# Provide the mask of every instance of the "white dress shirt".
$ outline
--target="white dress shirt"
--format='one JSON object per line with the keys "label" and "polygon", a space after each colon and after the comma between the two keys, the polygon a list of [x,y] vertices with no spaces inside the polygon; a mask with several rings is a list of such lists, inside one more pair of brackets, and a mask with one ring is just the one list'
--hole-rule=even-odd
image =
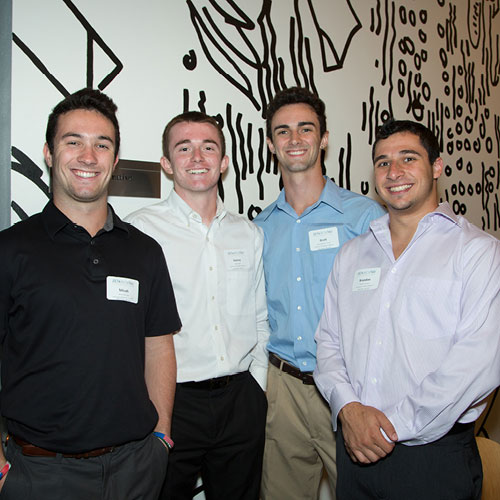
{"label": "white dress shirt", "polygon": [[266,347],[269,335],[262,257],[263,243],[263,231],[244,217],[227,212],[218,197],[216,215],[209,227],[203,224],[201,216],[193,210],[173,189],[168,198],[161,202],[139,210],[127,216],[126,220],[158,241],[164,251],[173,285],[178,309],[183,325],[181,331],[174,335],[174,340],[177,362],[177,382],[199,381],[249,370],[264,390],[266,386],[268,357]]}
{"label": "white dress shirt", "polygon": [[460,217],[455,216],[446,202],[421,220],[411,242],[396,261],[393,254],[388,215],[373,221],[368,232],[346,243],[337,257],[325,291],[325,308],[316,333],[318,366],[314,375],[318,387],[330,404],[334,429],[339,411],[349,402],[358,402],[380,409],[394,425],[400,441],[411,446],[432,442],[445,435],[456,422],[465,423],[475,421],[485,407],[484,398],[500,384],[500,242]]}

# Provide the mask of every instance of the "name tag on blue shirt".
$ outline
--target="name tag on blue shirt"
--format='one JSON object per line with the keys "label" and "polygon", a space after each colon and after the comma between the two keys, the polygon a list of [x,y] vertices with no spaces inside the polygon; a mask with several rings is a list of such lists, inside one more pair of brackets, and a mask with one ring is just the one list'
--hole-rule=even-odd
{"label": "name tag on blue shirt", "polygon": [[378,288],[380,278],[381,270],[380,268],[368,268],[366,269],[360,269],[355,272],[352,291],[354,292],[358,291],[371,290]]}
{"label": "name tag on blue shirt", "polygon": [[335,248],[339,247],[339,242],[338,231],[337,227],[330,227],[321,229],[309,231],[309,242],[311,251],[316,251],[326,249]]}
{"label": "name tag on blue shirt", "polygon": [[139,287],[139,283],[137,280],[128,278],[111,276],[107,276],[106,283],[106,296],[108,300],[117,300],[130,302],[136,304],[138,303]]}

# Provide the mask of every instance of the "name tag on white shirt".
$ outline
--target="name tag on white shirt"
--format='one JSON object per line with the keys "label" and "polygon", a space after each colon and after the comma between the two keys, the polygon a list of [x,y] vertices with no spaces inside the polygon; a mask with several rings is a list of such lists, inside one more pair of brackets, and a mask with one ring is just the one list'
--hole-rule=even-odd
{"label": "name tag on white shirt", "polygon": [[246,250],[242,249],[232,249],[230,250],[225,250],[224,252],[226,267],[227,270],[231,270],[248,269],[249,266],[248,261],[248,257],[246,253]]}
{"label": "name tag on white shirt", "polygon": [[321,229],[309,231],[309,242],[311,251],[316,251],[326,249],[339,247],[339,242],[338,231],[337,227],[330,227]]}
{"label": "name tag on white shirt", "polygon": [[139,289],[139,281],[132,279],[123,277],[107,276],[106,281],[106,296],[108,300],[116,300],[125,301],[137,304],[138,303]]}
{"label": "name tag on white shirt", "polygon": [[381,270],[380,268],[369,268],[365,269],[360,269],[355,272],[352,291],[354,292],[359,291],[369,290],[373,290],[378,288],[380,278]]}

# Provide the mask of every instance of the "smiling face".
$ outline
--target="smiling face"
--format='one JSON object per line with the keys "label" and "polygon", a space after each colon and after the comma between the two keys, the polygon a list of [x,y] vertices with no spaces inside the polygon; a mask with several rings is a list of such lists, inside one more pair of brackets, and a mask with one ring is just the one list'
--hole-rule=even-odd
{"label": "smiling face", "polygon": [[410,132],[399,132],[379,141],[376,146],[374,154],[374,165],[375,181],[378,194],[387,205],[389,212],[394,215],[407,214],[416,214],[422,217],[436,208],[438,204],[437,199],[437,185],[436,181],[442,173],[443,164],[441,158],[437,158],[433,165],[430,164],[427,151],[422,145],[418,136]]}
{"label": "smiling face", "polygon": [[173,176],[175,190],[185,201],[193,196],[197,196],[201,193],[208,193],[212,195],[217,193],[217,184],[220,176],[227,168],[229,160],[227,156],[222,156],[220,139],[218,131],[212,124],[203,122],[187,122],[179,122],[170,129],[168,140],[169,160],[164,155],[161,159],[161,165],[165,171]]}
{"label": "smiling face", "polygon": [[304,102],[282,106],[273,116],[271,126],[272,140],[267,139],[268,146],[271,152],[276,155],[282,169],[283,176],[299,172],[304,172],[315,167],[321,169],[320,150],[328,145],[328,131],[320,136],[320,127],[318,118],[313,108]]}
{"label": "smiling face", "polygon": [[77,109],[60,115],[57,124],[57,129],[54,139],[53,153],[50,152],[47,143],[44,147],[44,155],[46,163],[52,170],[52,187],[54,202],[59,208],[74,206],[83,203],[106,203],[108,187],[115,166],[118,160],[115,156],[115,132],[113,124],[99,112],[85,109]]}

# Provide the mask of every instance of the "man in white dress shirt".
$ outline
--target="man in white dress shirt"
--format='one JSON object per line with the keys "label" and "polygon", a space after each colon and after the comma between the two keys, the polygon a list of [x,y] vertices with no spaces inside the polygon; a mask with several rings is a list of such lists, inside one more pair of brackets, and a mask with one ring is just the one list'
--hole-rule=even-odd
{"label": "man in white dress shirt", "polygon": [[372,222],[368,232],[346,243],[337,257],[325,291],[325,309],[316,333],[318,365],[314,375],[318,387],[331,406],[333,427],[339,429],[337,441],[338,499],[480,499],[482,479],[481,464],[474,436],[474,422],[485,408],[484,400],[500,383],[500,339],[498,321],[500,314],[500,242],[454,213],[446,202],[438,205],[437,182],[443,168],[437,139],[427,127],[411,121],[389,121],[379,130],[372,150],[377,192],[387,205],[388,214]]}
{"label": "man in white dress shirt", "polygon": [[267,344],[269,333],[262,259],[263,231],[245,218],[226,211],[218,194],[218,181],[228,166],[223,133],[217,121],[203,113],[194,111],[181,114],[170,121],[163,134],[162,168],[173,177],[174,188],[166,200],[133,213],[126,219],[159,242],[168,261],[178,307],[183,323],[182,329],[174,338],[178,370],[171,434],[175,445],[169,457],[169,464],[162,499],[191,499],[197,477],[201,474],[207,499],[258,499],[261,474],[267,404],[265,393],[267,370]]}

